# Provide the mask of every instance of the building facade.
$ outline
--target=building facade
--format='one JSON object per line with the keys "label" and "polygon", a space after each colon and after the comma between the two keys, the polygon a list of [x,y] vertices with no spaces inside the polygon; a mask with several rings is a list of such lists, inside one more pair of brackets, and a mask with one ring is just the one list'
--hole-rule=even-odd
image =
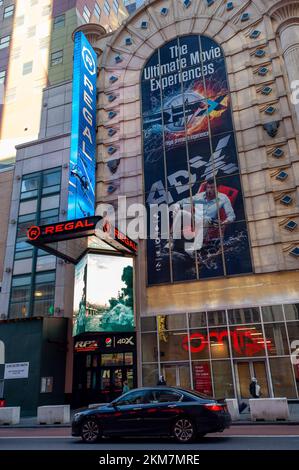
{"label": "building facade", "polygon": [[[119,211],[118,225],[134,223],[138,204],[144,205],[149,213],[154,203],[161,211],[154,215],[153,234],[148,228],[138,240],[138,253],[134,261],[134,301],[137,349],[137,377],[131,385],[156,385],[159,374],[164,374],[169,385],[179,385],[221,397],[249,398],[249,384],[252,376],[258,377],[263,397],[284,396],[298,398],[299,371],[296,356],[299,338],[298,263],[299,244],[298,227],[298,158],[299,114],[292,86],[299,74],[298,4],[294,1],[237,1],[153,0],[147,2],[125,21],[115,33],[106,35],[94,24],[85,25],[82,30],[98,54],[97,155],[96,193],[97,211],[105,203]],[[53,85],[44,92],[40,135],[37,141],[18,147],[3,279],[1,310],[3,321],[9,323],[9,318],[72,318],[75,268],[26,244],[25,232],[28,225],[66,220],[70,141],[71,80],[61,85]],[[102,345],[92,354],[84,348],[106,336],[85,333],[73,351],[72,327],[69,321],[65,347],[66,371],[64,385],[65,399],[69,401],[73,390],[72,363],[75,356],[76,391],[84,391],[86,403],[103,391],[105,380],[116,370],[127,368],[125,352],[114,349],[107,359]],[[162,205],[182,208],[193,205],[193,224],[197,222],[201,230],[198,245],[191,247],[175,237],[176,213],[174,209],[166,236],[162,225]],[[46,372],[61,389],[62,383],[53,370]],[[124,195],[128,212],[125,217],[119,205]],[[194,225],[190,222],[184,233],[194,234]],[[105,364],[114,369],[103,374]],[[108,339],[119,333],[116,326]],[[83,396],[76,394],[77,406]],[[23,356],[14,361],[26,361]]]}

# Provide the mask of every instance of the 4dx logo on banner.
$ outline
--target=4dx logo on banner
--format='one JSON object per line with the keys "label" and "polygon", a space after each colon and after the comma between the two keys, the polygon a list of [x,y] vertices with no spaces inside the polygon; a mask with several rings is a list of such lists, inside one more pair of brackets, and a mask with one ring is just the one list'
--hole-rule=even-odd
{"label": "4dx logo on banner", "polygon": [[129,345],[134,346],[134,343],[133,336],[125,338],[118,339],[117,344],[124,345]]}

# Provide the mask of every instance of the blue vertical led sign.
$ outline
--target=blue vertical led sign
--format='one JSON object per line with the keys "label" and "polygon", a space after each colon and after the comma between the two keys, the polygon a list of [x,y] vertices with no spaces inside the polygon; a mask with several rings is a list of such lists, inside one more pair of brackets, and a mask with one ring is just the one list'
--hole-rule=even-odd
{"label": "blue vertical led sign", "polygon": [[70,168],[69,183],[68,208],[67,219],[71,220],[94,215],[95,211],[95,180],[96,158],[96,102],[97,58],[94,50],[82,32],[77,32],[75,36],[73,78],[72,119],[71,140]]}

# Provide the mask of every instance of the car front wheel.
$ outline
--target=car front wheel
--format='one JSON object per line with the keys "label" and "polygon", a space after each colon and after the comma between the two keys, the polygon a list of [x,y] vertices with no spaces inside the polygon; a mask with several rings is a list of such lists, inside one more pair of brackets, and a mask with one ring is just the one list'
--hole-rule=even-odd
{"label": "car front wheel", "polygon": [[94,420],[92,419],[87,419],[83,424],[81,430],[81,437],[84,442],[89,443],[94,443],[98,441],[100,439],[101,435],[99,424]]}
{"label": "car front wheel", "polygon": [[175,421],[173,428],[173,435],[175,438],[177,442],[184,443],[188,443],[193,441],[195,437],[195,430],[193,422],[188,418],[180,418]]}

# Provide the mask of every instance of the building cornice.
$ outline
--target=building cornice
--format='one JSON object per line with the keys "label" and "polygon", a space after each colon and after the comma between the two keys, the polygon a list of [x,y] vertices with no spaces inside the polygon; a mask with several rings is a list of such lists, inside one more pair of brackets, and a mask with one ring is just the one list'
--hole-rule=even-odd
{"label": "building cornice", "polygon": [[96,46],[97,43],[102,37],[107,35],[106,31],[104,27],[98,24],[90,23],[86,23],[88,24],[81,25],[74,30],[72,34],[72,38],[74,42],[74,37],[76,33],[76,32],[80,31],[83,32],[86,37],[98,56],[103,52],[101,49]]}

